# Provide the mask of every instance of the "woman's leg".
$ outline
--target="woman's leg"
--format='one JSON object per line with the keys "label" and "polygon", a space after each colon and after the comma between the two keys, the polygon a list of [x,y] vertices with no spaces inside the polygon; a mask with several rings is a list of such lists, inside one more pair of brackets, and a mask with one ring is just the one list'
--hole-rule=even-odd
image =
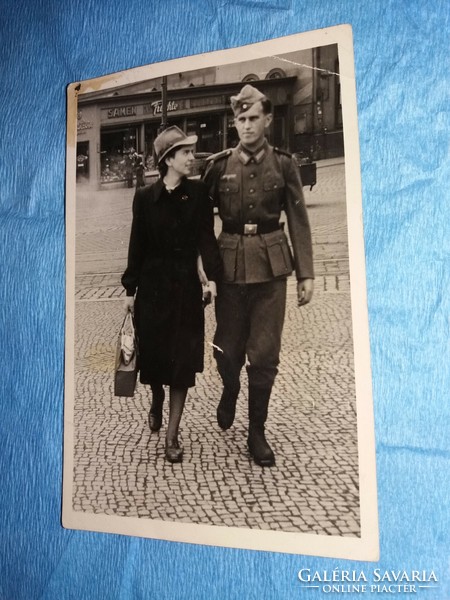
{"label": "woman's leg", "polygon": [[176,388],[170,387],[170,397],[169,420],[166,437],[166,459],[172,462],[178,462],[182,461],[183,451],[179,446],[178,437],[179,426],[184,408],[187,392],[187,388]]}
{"label": "woman's leg", "polygon": [[164,389],[162,385],[158,384],[151,384],[152,395],[152,399],[151,406],[148,418],[149,424],[151,431],[157,431],[161,428],[162,422],[162,418],[163,404],[165,396]]}

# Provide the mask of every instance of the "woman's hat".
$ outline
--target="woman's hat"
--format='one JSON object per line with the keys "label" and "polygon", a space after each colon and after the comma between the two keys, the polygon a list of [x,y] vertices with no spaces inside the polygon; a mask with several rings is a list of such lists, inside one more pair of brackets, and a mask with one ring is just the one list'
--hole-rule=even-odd
{"label": "woman's hat", "polygon": [[158,165],[173,148],[184,146],[194,145],[198,139],[197,135],[193,135],[187,136],[181,129],[176,126],[170,126],[157,136],[154,142],[154,148]]}

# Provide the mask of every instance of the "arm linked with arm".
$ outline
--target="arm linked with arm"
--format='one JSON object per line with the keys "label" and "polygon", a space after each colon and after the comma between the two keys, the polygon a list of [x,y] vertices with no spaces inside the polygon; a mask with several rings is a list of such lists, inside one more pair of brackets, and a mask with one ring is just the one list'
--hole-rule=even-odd
{"label": "arm linked with arm", "polygon": [[201,188],[200,225],[198,247],[202,262],[202,266],[208,280],[217,282],[221,279],[222,269],[222,262],[220,257],[219,250],[214,230],[214,221],[213,200],[208,194],[206,186],[202,184]]}

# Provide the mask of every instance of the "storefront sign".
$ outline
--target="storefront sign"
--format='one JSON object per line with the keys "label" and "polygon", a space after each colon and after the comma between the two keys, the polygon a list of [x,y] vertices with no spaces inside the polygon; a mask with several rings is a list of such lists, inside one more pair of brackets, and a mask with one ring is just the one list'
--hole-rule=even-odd
{"label": "storefront sign", "polygon": [[123,107],[119,107],[108,110],[107,115],[108,119],[115,118],[125,117],[130,116],[137,116],[137,110],[136,106],[125,106]]}
{"label": "storefront sign", "polygon": [[82,119],[82,112],[78,110],[77,117],[77,130],[78,132],[89,129],[93,128],[93,122],[91,121],[86,121]]}
{"label": "storefront sign", "polygon": [[[144,114],[148,114],[150,113],[154,115],[162,114],[162,100],[157,101],[153,102],[149,105],[144,105]],[[175,111],[179,109],[179,104],[174,101],[168,101],[167,104],[167,112],[171,112]]]}
{"label": "storefront sign", "polygon": [[208,97],[192,98],[190,101],[190,107],[194,108],[219,105],[225,105],[225,100],[224,96],[210,96]]}
{"label": "storefront sign", "polygon": [[78,132],[89,129],[93,128],[93,123],[89,121],[81,121],[77,123],[77,130]]}

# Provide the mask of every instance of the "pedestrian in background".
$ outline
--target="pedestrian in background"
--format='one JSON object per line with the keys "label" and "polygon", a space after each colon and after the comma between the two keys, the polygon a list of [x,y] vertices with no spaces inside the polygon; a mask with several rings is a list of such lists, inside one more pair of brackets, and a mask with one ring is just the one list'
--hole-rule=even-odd
{"label": "pedestrian in background", "polygon": [[[204,326],[203,293],[216,295],[216,281],[220,276],[222,267],[215,236],[213,208],[204,183],[188,179],[194,159],[193,150],[198,136],[187,136],[177,127],[171,126],[155,138],[154,149],[161,178],[153,185],[137,189],[133,204],[133,216],[128,257],[128,265],[121,281],[126,290],[125,310],[134,310],[139,347],[140,382],[152,386],[152,401],[149,416],[149,424],[152,431],[157,431],[161,428],[165,385],[170,386],[170,404],[165,446],[166,460],[179,463],[184,455],[178,439],[179,428],[188,388],[195,385],[195,373],[203,371]],[[208,282],[203,289],[197,271],[197,261],[200,254]]]}
{"label": "pedestrian in background", "polygon": [[133,176],[135,156],[135,151],[134,147],[130,147],[128,151],[126,151],[124,159],[125,175],[126,187],[130,188],[133,187]]}
{"label": "pedestrian in background", "polygon": [[136,188],[143,187],[145,186],[145,179],[144,175],[145,169],[143,160],[142,156],[136,154],[134,169],[136,177]]}
{"label": "pedestrian in background", "polygon": [[[271,104],[267,97],[251,85],[245,85],[237,96],[230,98],[240,142],[238,146],[210,157],[204,180],[222,219],[222,232],[219,237],[219,245],[224,271],[216,303],[215,356],[224,387],[217,411],[217,422],[224,431],[233,424],[240,385],[240,372],[247,358],[249,427],[248,448],[256,464],[263,466],[275,465],[275,456],[265,437],[265,426],[272,387],[277,373],[286,303],[286,279],[295,266],[299,307],[311,301],[313,290],[313,269],[311,236],[298,167],[288,152],[269,146],[264,133],[272,122]],[[294,254],[293,260],[286,236],[280,227],[279,218],[283,209],[286,213],[290,236]]]}

